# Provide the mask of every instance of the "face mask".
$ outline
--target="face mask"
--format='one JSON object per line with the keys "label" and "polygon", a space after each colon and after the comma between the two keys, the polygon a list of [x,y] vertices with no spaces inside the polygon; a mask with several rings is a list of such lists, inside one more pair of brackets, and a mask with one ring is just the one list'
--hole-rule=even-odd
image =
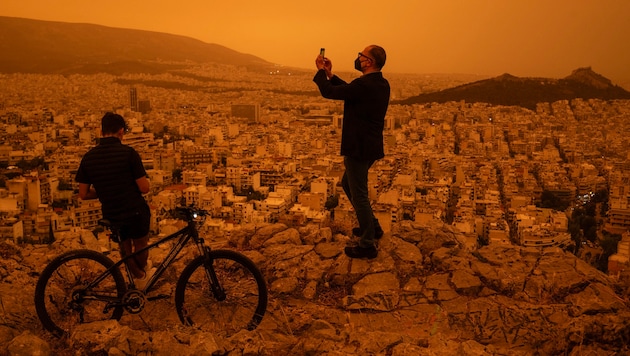
{"label": "face mask", "polygon": [[359,71],[362,71],[360,58],[359,57],[355,59],[354,64],[354,68]]}

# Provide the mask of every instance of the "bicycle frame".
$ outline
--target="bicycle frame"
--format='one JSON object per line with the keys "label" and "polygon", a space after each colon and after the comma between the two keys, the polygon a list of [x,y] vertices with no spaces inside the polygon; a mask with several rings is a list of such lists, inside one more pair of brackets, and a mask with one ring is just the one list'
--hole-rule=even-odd
{"label": "bicycle frame", "polygon": [[[146,292],[152,287],[162,274],[170,265],[188,242],[192,238],[197,246],[200,254],[204,254],[205,252],[204,240],[198,236],[198,233],[195,225],[195,221],[188,221],[187,226],[135,252],[124,256],[121,255],[121,260],[115,263],[115,265],[111,268],[118,268],[124,263],[128,281],[132,287],[135,287],[134,279],[127,264],[129,259],[133,258],[138,254],[151,249],[159,245],[179,237],[179,239],[170,250],[162,262],[158,266],[155,273],[150,278],[143,291]],[[124,250],[119,245],[120,251]]]}
{"label": "bicycle frame", "polygon": [[[151,289],[164,272],[171,264],[177,256],[191,239],[194,241],[198,248],[199,253],[206,256],[205,261],[210,260],[207,258],[210,247],[204,245],[204,239],[199,237],[194,220],[189,217],[185,227],[133,253],[121,257],[114,265],[88,284],[83,291],[87,292],[75,298],[84,298],[105,300],[112,304],[106,308],[118,306],[125,306],[125,304],[118,296],[114,296],[102,294],[97,295],[88,292],[95,287],[110,274],[112,269],[119,268],[124,263],[128,282],[130,287],[135,288],[134,279],[127,264],[130,259],[143,252],[151,249],[159,245],[175,239],[179,238],[163,260],[158,266],[155,273],[151,277],[142,291],[144,293]],[[225,294],[218,283],[210,262],[207,266],[208,276],[216,296],[220,298]],[[161,297],[160,296],[146,299],[150,300]]]}
{"label": "bicycle frame", "polygon": [[[153,286],[175,259],[190,240],[192,239],[197,247],[199,254],[204,256],[204,264],[206,267],[206,275],[208,278],[212,292],[216,299],[220,301],[225,299],[225,292],[214,271],[209,253],[212,249],[204,244],[204,239],[199,237],[195,221],[192,216],[186,216],[187,225],[181,229],[173,233],[130,254],[122,255],[123,249],[119,242],[119,246],[121,253],[121,259],[95,279],[83,288],[74,292],[73,300],[78,300],[83,299],[98,299],[107,301],[108,305],[105,307],[105,311],[111,308],[119,306],[126,307],[128,303],[122,298],[108,294],[100,293],[96,294],[92,292],[95,287],[109,275],[113,269],[118,268],[124,263],[127,276],[128,286],[132,288],[127,290],[136,290],[134,279],[128,266],[128,261],[136,255],[153,248],[164,243],[178,238],[177,242],[172,247],[164,259],[158,266],[155,272],[141,291],[146,294]],[[164,297],[161,295],[146,297],[148,301]],[[117,228],[108,225],[112,234],[118,234]]]}

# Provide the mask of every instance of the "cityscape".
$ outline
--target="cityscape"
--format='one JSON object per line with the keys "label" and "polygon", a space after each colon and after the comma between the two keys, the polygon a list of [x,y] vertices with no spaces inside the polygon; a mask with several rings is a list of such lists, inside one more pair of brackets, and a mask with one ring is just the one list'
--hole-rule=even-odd
{"label": "cityscape", "polygon": [[[2,169],[0,184],[0,238],[18,243],[42,243],[96,229],[101,215],[98,200],[80,201],[74,177],[82,155],[95,145],[100,135],[100,117],[109,110],[123,115],[131,129],[122,142],[135,148],[142,158],[153,189],[146,197],[152,211],[152,234],[162,234],[170,228],[166,212],[178,205],[192,205],[206,210],[211,214],[203,229],[217,241],[249,224],[281,222],[294,227],[313,223],[329,227],[342,220],[352,224],[352,208],[339,184],[344,162],[339,154],[343,102],[321,99],[312,80],[313,71],[293,71],[280,66],[264,74],[234,66],[209,64],[193,66],[174,74],[72,75],[1,74],[3,90],[0,94],[0,162]],[[568,250],[612,276],[618,276],[628,269],[630,237],[630,168],[627,139],[630,100],[577,99],[537,104],[536,110],[461,101],[441,104],[390,105],[385,122],[385,156],[370,169],[369,186],[375,212],[387,234],[399,222],[409,220],[423,224],[435,219],[449,224],[465,235],[470,249],[489,244],[512,244],[534,247],[556,246]],[[405,75],[385,73],[392,86],[392,101],[460,85],[480,78],[461,75]],[[347,80],[358,74],[340,74]]]}
{"label": "cityscape", "polygon": [[[168,2],[151,4],[116,1],[92,2],[28,0],[3,4],[0,14],[0,354],[21,355],[456,355],[611,355],[630,353],[630,95],[628,2],[487,2],[343,2],[308,5],[285,0],[258,2]],[[138,153],[148,177],[136,180],[151,212],[149,237],[117,243],[116,221],[102,221],[102,205],[76,178],[81,161],[102,139],[101,118],[112,111],[127,121],[115,134]],[[331,71],[348,83],[380,68],[391,89],[383,132],[385,156],[369,168],[369,202],[383,231],[361,234],[367,215],[349,201],[342,186],[348,130],[356,120],[350,102],[330,100],[322,72],[314,78],[321,65],[331,80]],[[124,197],[119,199],[127,208],[139,200]],[[136,177],[143,172],[134,158]]]}

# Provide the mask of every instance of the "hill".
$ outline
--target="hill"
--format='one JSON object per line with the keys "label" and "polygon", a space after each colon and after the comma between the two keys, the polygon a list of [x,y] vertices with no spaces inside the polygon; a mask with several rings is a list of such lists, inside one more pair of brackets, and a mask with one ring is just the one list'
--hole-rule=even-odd
{"label": "hill", "polygon": [[[251,70],[267,72],[273,64],[253,55],[241,53],[220,45],[207,43],[188,37],[149,31],[114,28],[99,25],[55,22],[0,16],[0,73],[77,74],[107,73],[117,75],[128,73],[158,74],[180,69],[191,64],[213,63],[219,65],[233,65],[245,67]],[[589,68],[579,68],[566,78],[560,79],[536,78],[521,78],[506,74],[494,78],[472,82],[445,90],[423,94],[391,103],[395,104],[442,103],[452,101],[483,102],[495,105],[520,106],[535,110],[537,103],[577,98],[620,99],[630,99],[630,93]]]}
{"label": "hill", "polygon": [[[494,244],[477,248],[469,244],[466,237],[440,220],[421,224],[402,220],[380,240],[378,257],[373,260],[349,260],[341,251],[351,241],[350,232],[314,225],[291,227],[281,223],[245,225],[231,233],[223,248],[236,249],[250,257],[261,269],[269,287],[269,303],[262,324],[253,331],[242,331],[230,337],[182,326],[176,315],[172,296],[178,276],[194,254],[194,248],[187,248],[167,271],[151,296],[159,294],[171,297],[145,302],[146,309],[137,315],[126,311],[120,321],[110,320],[87,323],[76,327],[67,339],[56,340],[43,329],[35,313],[33,295],[36,281],[43,268],[52,258],[69,249],[85,248],[107,251],[108,241],[99,240],[89,231],[60,235],[52,245],[17,245],[9,240],[0,242],[0,355],[194,355],[555,355],[629,355],[630,307],[626,282],[610,278],[570,253],[557,248],[539,248]],[[166,251],[159,248],[149,254],[155,266],[166,256]],[[116,259],[115,247],[111,246],[110,257]]]}
{"label": "hill", "polygon": [[402,104],[443,103],[452,101],[479,102],[485,102],[493,105],[520,106],[534,110],[539,102],[554,102],[560,100],[568,100],[576,98],[589,99],[595,98],[604,100],[623,99],[630,99],[630,92],[614,84],[608,79],[595,72],[588,67],[575,69],[572,74],[562,79],[536,78],[521,78],[506,74],[497,77],[466,84],[436,92],[423,94],[395,102],[395,104]]}
{"label": "hill", "polygon": [[227,64],[247,67],[251,69],[267,67],[272,64],[252,55],[240,53],[220,45],[206,43],[189,37],[148,31],[114,28],[97,25],[44,21],[0,16],[0,72],[9,73],[74,73],[89,74],[103,72],[115,74],[128,73],[159,73],[185,63],[208,63]]}

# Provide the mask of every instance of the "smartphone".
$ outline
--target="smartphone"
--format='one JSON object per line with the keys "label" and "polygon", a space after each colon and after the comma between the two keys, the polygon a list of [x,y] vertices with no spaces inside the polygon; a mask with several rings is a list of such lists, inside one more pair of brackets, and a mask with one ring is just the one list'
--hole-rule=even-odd
{"label": "smartphone", "polygon": [[325,57],[325,48],[321,48],[320,51],[320,56]]}

